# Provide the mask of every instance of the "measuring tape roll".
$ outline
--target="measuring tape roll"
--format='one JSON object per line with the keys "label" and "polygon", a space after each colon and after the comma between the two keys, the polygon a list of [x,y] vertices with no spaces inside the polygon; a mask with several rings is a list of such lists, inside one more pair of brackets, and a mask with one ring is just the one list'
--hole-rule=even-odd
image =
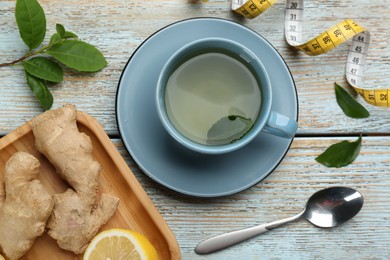
{"label": "measuring tape roll", "polygon": [[[314,56],[326,53],[351,38],[352,38],[352,43],[348,53],[346,68],[346,77],[348,82],[364,99],[368,103],[375,106],[390,107],[389,98],[390,89],[369,89],[360,87],[363,83],[363,70],[370,42],[370,33],[351,19],[346,19],[342,21],[310,40],[303,42],[302,38],[303,32],[303,22],[304,0],[286,0],[285,19],[285,38],[289,45],[292,46],[308,55]],[[274,4],[277,0],[232,0],[232,10],[250,19],[254,18],[261,14]]]}

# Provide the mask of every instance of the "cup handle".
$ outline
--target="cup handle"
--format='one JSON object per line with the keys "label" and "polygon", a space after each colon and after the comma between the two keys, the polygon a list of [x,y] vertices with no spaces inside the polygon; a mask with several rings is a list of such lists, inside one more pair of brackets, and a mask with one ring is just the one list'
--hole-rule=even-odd
{"label": "cup handle", "polygon": [[271,111],[267,122],[263,130],[264,131],[277,136],[285,138],[293,138],[297,130],[298,125],[296,121],[284,115],[278,113],[274,111]]}

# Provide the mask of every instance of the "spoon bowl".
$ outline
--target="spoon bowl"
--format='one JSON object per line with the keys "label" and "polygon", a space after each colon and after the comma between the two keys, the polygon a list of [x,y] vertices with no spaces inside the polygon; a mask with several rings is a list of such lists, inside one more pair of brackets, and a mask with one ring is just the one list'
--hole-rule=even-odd
{"label": "spoon bowl", "polygon": [[333,187],[327,189],[321,190],[313,194],[308,201],[306,206],[304,219],[305,218],[316,226],[326,228],[337,226],[354,217],[359,212],[363,205],[363,195],[354,189],[346,187]]}
{"label": "spoon bowl", "polygon": [[362,194],[354,189],[346,187],[331,187],[317,192],[312,195],[307,202],[305,209],[300,213],[292,217],[252,227],[231,232],[219,235],[205,240],[196,246],[195,251],[198,254],[206,254],[214,252],[241,242],[255,236],[266,232],[290,222],[305,218],[314,225],[323,228],[328,228],[337,226],[345,222],[355,216],[362,208],[364,200]]}

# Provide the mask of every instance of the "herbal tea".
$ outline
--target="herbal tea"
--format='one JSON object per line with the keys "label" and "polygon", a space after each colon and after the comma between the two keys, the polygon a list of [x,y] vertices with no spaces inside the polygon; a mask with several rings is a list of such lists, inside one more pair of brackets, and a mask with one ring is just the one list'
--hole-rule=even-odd
{"label": "herbal tea", "polygon": [[188,138],[200,144],[219,145],[233,142],[241,137],[250,130],[259,113],[261,102],[261,95],[258,81],[247,66],[236,59],[225,54],[214,52],[210,52],[193,57],[182,64],[172,73],[167,82],[165,93],[165,99],[166,109],[171,122],[178,131]]}

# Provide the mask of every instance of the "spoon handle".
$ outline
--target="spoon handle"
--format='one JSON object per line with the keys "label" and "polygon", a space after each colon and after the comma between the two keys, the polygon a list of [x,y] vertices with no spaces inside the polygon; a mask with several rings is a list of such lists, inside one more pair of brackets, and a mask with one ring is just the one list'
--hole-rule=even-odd
{"label": "spoon handle", "polygon": [[236,244],[258,235],[264,233],[289,222],[297,220],[303,216],[304,212],[303,212],[295,216],[280,220],[272,222],[259,225],[252,227],[230,232],[218,235],[205,240],[201,242],[196,246],[195,251],[198,254],[206,254],[214,252]]}
{"label": "spoon handle", "polygon": [[195,251],[198,254],[206,254],[214,252],[236,244],[246,240],[250,238],[265,232],[270,231],[266,227],[267,224],[263,224],[257,226],[222,234],[209,238],[201,242],[196,246]]}

